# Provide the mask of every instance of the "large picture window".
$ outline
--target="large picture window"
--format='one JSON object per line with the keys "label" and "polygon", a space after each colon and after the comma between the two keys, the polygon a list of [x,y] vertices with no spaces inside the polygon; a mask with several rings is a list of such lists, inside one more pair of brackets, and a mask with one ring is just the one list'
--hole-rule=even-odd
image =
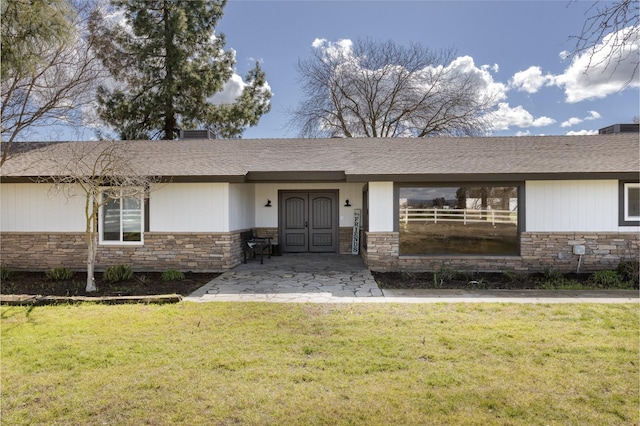
{"label": "large picture window", "polygon": [[640,183],[636,182],[621,182],[620,185],[620,226],[626,226],[630,225],[635,226],[640,225]]}
{"label": "large picture window", "polygon": [[143,199],[141,191],[131,191],[124,189],[109,189],[102,192],[102,206],[100,214],[100,241],[104,243],[141,243],[143,236],[143,219],[144,215],[143,208]]}
{"label": "large picture window", "polygon": [[495,186],[433,187],[399,187],[399,219],[400,255],[416,255],[420,254],[435,255],[445,254],[478,255],[519,255],[518,200],[518,186]]}

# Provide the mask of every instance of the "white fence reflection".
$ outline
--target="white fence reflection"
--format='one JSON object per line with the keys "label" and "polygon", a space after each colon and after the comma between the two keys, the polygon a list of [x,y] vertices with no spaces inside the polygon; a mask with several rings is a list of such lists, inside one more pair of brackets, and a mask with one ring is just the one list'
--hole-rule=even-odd
{"label": "white fence reflection", "polygon": [[400,207],[400,223],[405,224],[412,222],[434,223],[445,222],[458,222],[466,225],[470,223],[491,223],[492,225],[499,224],[517,224],[517,211],[485,209],[486,210],[464,209],[447,209],[425,208],[412,208]]}

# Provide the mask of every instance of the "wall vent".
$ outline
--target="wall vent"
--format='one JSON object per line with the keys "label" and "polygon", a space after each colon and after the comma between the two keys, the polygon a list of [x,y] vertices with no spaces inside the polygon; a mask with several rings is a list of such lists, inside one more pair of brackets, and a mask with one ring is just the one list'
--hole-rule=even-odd
{"label": "wall vent", "polygon": [[180,133],[180,138],[181,140],[188,139],[213,139],[211,136],[210,131],[206,129],[203,129],[199,130],[181,130]]}
{"label": "wall vent", "polygon": [[640,130],[640,124],[616,124],[603,128],[599,129],[599,134],[607,134],[628,133],[638,133]]}

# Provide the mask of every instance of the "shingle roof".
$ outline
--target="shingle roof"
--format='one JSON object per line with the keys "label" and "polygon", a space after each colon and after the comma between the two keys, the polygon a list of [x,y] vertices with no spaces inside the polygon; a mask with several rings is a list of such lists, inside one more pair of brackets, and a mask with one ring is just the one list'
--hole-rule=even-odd
{"label": "shingle roof", "polygon": [[[294,180],[297,172],[342,172],[346,180],[365,180],[369,177],[393,176],[397,180],[430,177],[441,178],[488,175],[499,177],[534,175],[549,175],[564,176],[594,174],[638,174],[640,170],[640,142],[638,133],[609,135],[457,138],[393,139],[336,138],[330,139],[184,140],[178,141],[122,141],[136,161],[138,170],[141,174],[196,180],[205,178],[223,180],[243,180],[253,173],[260,175],[289,173],[289,180]],[[0,171],[1,177],[49,176],[59,174],[59,164],[72,158],[75,152],[98,147],[101,142],[68,142],[58,143],[15,155],[4,164]]]}

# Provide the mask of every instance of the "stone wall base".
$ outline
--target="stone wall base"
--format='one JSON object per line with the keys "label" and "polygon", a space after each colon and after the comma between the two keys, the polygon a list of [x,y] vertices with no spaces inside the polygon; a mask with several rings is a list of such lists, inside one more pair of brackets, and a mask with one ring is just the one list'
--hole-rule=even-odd
{"label": "stone wall base", "polygon": [[[431,255],[399,256],[399,232],[376,233],[368,232],[366,236],[366,244],[362,254],[367,266],[374,271],[434,271],[446,267],[462,271],[497,272],[508,270],[536,273],[549,269],[561,272],[576,272],[580,263],[580,272],[589,272],[614,268],[623,260],[638,260],[640,253],[640,235],[633,233],[521,233],[521,256]],[[574,245],[585,245],[585,254],[581,257],[572,253]]]}
{"label": "stone wall base", "polygon": [[[580,272],[587,272],[614,268],[624,259],[638,260],[640,253],[640,236],[636,233],[521,233],[521,256],[399,256],[399,232],[367,232],[362,237],[361,255],[369,269],[376,271],[434,271],[446,266],[458,270],[491,272],[509,270],[528,272],[541,272],[548,269],[564,272],[577,271],[580,263]],[[242,259],[240,236],[241,230],[228,233],[145,233],[144,246],[99,246],[96,262],[98,272],[112,265],[127,264],[140,271],[164,271],[168,269],[176,269],[184,271],[219,272],[231,269],[241,263]],[[0,238],[0,262],[9,269],[39,271],[63,266],[76,270],[86,270],[86,245],[83,233],[1,233]],[[351,254],[352,229],[340,228],[340,254]],[[277,228],[257,228],[257,235],[271,235],[277,242]],[[581,257],[572,253],[575,245],[585,245],[585,254]]]}
{"label": "stone wall base", "polygon": [[[339,254],[351,254],[352,242],[352,238],[353,228],[349,227],[339,227]],[[278,244],[278,228],[270,228],[263,227],[259,228],[254,228],[256,235],[261,236],[267,237],[271,237],[274,244]]]}
{"label": "stone wall base", "polygon": [[[521,238],[521,255],[523,263],[530,269],[538,271],[550,268],[560,271],[575,271],[580,263],[580,271],[591,271],[613,269],[623,260],[638,260],[640,253],[640,234],[636,233],[522,233]],[[577,245],[585,246],[585,254],[582,258],[578,255],[573,254],[573,248]]]}
{"label": "stone wall base", "polygon": [[394,271],[401,270],[399,262],[399,232],[383,232],[379,233],[373,232],[365,232],[366,236],[363,250],[363,258],[367,267],[373,271]]}
{"label": "stone wall base", "polygon": [[[96,270],[101,271],[110,266],[121,264],[130,264],[134,270],[147,271],[164,271],[168,269],[177,269],[182,271],[219,272],[230,269],[239,264],[242,258],[240,231],[229,233],[145,233],[144,245],[136,246],[119,245],[115,246],[99,246],[96,259]],[[2,264],[10,269],[39,271],[64,266],[74,270],[86,270],[87,247],[83,233],[3,233],[0,237],[0,254]]]}

